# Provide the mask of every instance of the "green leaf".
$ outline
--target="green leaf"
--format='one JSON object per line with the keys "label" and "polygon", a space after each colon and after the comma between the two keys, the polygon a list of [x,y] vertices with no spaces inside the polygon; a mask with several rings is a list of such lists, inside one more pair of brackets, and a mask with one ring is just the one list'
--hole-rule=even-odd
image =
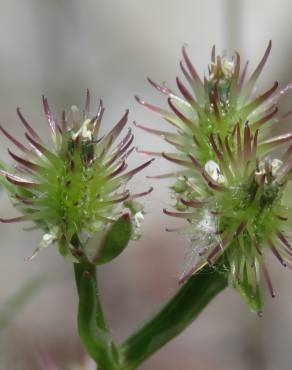
{"label": "green leaf", "polygon": [[132,227],[131,220],[129,214],[124,214],[113,224],[105,236],[102,242],[94,259],[94,263],[98,264],[102,264],[106,263],[110,261],[116,257],[125,249],[128,244],[131,237],[132,231]]}

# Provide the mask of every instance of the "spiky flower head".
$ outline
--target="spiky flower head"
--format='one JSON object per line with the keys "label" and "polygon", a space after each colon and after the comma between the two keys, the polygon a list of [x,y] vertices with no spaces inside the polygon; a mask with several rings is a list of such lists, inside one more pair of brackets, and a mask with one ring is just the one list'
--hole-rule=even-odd
{"label": "spiky flower head", "polygon": [[[168,111],[148,103],[136,96],[137,101],[147,108],[157,113],[177,129],[177,132],[168,132],[157,130],[138,124],[137,126],[146,131],[163,137],[165,141],[175,146],[179,153],[161,153],[169,160],[177,163],[188,159],[189,152],[198,159],[201,164],[211,159],[215,160],[216,156],[209,139],[211,134],[215,136],[220,135],[223,141],[228,134],[234,130],[238,123],[242,130],[248,121],[252,135],[260,128],[259,139],[259,152],[264,145],[268,127],[282,119],[287,119],[286,115],[277,117],[278,108],[277,104],[279,99],[291,88],[290,84],[283,90],[277,94],[275,94],[278,85],[277,81],[268,91],[258,95],[256,91],[256,82],[268,58],[271,48],[271,41],[262,59],[248,80],[246,81],[248,62],[241,72],[240,67],[240,57],[238,53],[230,60],[215,53],[215,46],[212,50],[211,64],[208,68],[208,76],[202,81],[190,60],[184,46],[182,50],[183,60],[180,64],[183,73],[190,86],[191,91],[181,82],[180,77],[176,79],[177,85],[182,97],[177,94],[164,84],[160,85],[148,78],[149,82],[159,91],[166,95],[168,104],[171,110]],[[274,146],[291,139],[292,133],[282,137],[280,142],[275,142]]]}
{"label": "spiky flower head", "polygon": [[264,277],[272,297],[274,292],[265,261],[264,251],[269,249],[283,266],[292,267],[292,248],[289,242],[290,211],[287,200],[288,185],[291,178],[292,146],[279,159],[271,156],[274,150],[292,139],[291,132],[278,137],[268,138],[267,128],[290,115],[277,116],[278,108],[276,104],[283,93],[289,90],[290,85],[279,94],[275,94],[277,83],[264,94],[257,95],[255,91],[255,83],[266,61],[271,47],[271,42],[259,65],[246,83],[247,64],[241,74],[239,53],[232,61],[216,55],[213,47],[209,77],[202,83],[183,47],[183,57],[187,70],[181,62],[181,67],[194,92],[195,98],[177,78],[178,87],[184,97],[179,97],[166,87],[150,82],[167,95],[172,112],[167,112],[139,100],[145,106],[160,113],[169,122],[177,127],[178,131],[174,133],[158,131],[139,125],[142,129],[161,136],[179,151],[175,153],[160,153],[163,157],[182,166],[178,172],[169,174],[177,179],[172,188],[177,198],[176,211],[163,210],[168,215],[186,219],[189,224],[182,229],[190,236],[193,259],[179,281],[183,282],[206,265],[223,266],[223,273],[228,273],[230,284],[239,291],[253,310],[260,313],[262,308],[260,276]]}
{"label": "spiky flower head", "polygon": [[[1,218],[2,222],[32,221],[39,228],[45,231],[40,245],[33,255],[41,248],[55,242],[58,246],[62,255],[72,254],[78,258],[89,258],[86,254],[87,245],[101,235],[110,228],[114,228],[114,232],[120,234],[115,237],[123,242],[121,248],[127,243],[127,236],[131,233],[133,237],[137,237],[139,231],[135,229],[143,217],[143,208],[136,202],[135,198],[148,194],[151,190],[138,194],[131,194],[126,186],[129,180],[138,172],[142,170],[150,164],[151,160],[146,162],[135,168],[128,171],[126,161],[132,150],[133,135],[130,128],[122,139],[116,143],[117,139],[127,123],[128,110],[118,123],[105,136],[100,136],[99,131],[104,109],[101,99],[95,117],[90,117],[90,96],[87,90],[85,109],[81,120],[77,107],[72,107],[72,123],[68,124],[65,111],[59,123],[55,120],[49,108],[47,100],[43,95],[43,105],[51,135],[51,145],[48,149],[45,143],[24,117],[18,107],[17,112],[21,122],[25,128],[26,145],[14,138],[4,127],[0,127],[1,131],[15,146],[21,154],[16,154],[8,149],[9,154],[16,161],[16,166],[10,167],[3,164],[0,173],[2,182],[16,207],[23,215],[10,219]],[[108,252],[99,249],[93,257],[97,261],[106,262],[109,258]],[[107,239],[110,244],[114,235],[108,235]],[[117,254],[116,250],[110,250],[111,255]]]}

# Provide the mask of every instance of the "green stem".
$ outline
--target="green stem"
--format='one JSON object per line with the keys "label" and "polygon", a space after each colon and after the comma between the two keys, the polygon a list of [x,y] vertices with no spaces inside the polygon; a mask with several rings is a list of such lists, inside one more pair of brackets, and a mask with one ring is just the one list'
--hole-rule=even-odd
{"label": "green stem", "polygon": [[227,286],[227,278],[225,274],[208,266],[204,268],[198,273],[190,278],[167,303],[118,348],[114,344],[110,336],[107,324],[104,318],[97,289],[96,272],[96,267],[88,263],[76,263],[74,266],[76,281],[79,297],[78,326],[80,337],[89,355],[95,360],[98,365],[97,370],[134,370],[146,359],[180,333],[190,324],[215,296]]}
{"label": "green stem", "polygon": [[176,295],[172,298],[148,321],[144,324],[120,346],[120,354],[123,360],[123,369],[128,370],[136,369],[141,363],[164,345],[184,330],[198,315],[215,296],[227,286],[227,279],[225,275],[207,266],[198,273],[190,278],[179,290]]}
{"label": "green stem", "polygon": [[108,328],[104,318],[97,288],[96,272],[96,268],[94,265],[87,263],[75,263],[74,267],[76,283],[79,297],[78,322],[78,328],[80,337],[88,353],[95,361],[99,365],[98,369],[109,370],[120,370],[118,363],[118,352],[110,336]]}

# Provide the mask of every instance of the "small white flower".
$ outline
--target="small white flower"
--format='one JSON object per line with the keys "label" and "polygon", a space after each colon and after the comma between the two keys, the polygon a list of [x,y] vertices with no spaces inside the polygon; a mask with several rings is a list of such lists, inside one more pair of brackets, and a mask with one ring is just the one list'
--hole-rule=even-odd
{"label": "small white flower", "polygon": [[227,78],[232,78],[234,71],[234,61],[227,59],[229,58],[223,57],[221,61],[222,69],[222,70],[224,74]]}
{"label": "small white flower", "polygon": [[275,176],[281,167],[283,163],[281,160],[275,158],[275,159],[272,160],[271,165],[272,172],[272,176]]}
{"label": "small white flower", "polygon": [[232,78],[234,73],[234,67],[235,65],[234,60],[230,60],[230,59],[224,56],[218,56],[216,62],[211,64],[211,70],[210,79],[213,79],[219,76],[224,77],[228,79]]}
{"label": "small white flower", "polygon": [[58,231],[56,227],[53,227],[50,231],[49,233],[45,233],[42,238],[39,245],[40,249],[46,248],[47,247],[52,244],[53,244],[57,237],[57,231]]}
{"label": "small white flower", "polygon": [[142,211],[139,211],[135,213],[132,219],[133,221],[133,227],[132,238],[133,240],[137,240],[140,239],[141,235],[141,229],[142,223],[144,220],[144,216]]}
{"label": "small white flower", "polygon": [[30,261],[34,259],[38,254],[41,250],[49,246],[54,243],[57,238],[58,227],[52,227],[49,231],[49,232],[44,234],[40,242],[38,247],[36,248],[31,256],[25,258],[25,261]]}
{"label": "small white flower", "polygon": [[75,139],[80,136],[81,137],[85,139],[92,140],[93,131],[92,122],[90,119],[86,119],[82,124],[80,128],[76,133],[72,134],[72,135],[73,140],[77,140]]}
{"label": "small white flower", "polygon": [[210,177],[215,181],[220,184],[224,183],[226,180],[225,176],[221,173],[219,165],[214,161],[212,160],[208,160],[210,161],[207,161],[204,167],[205,170]]}
{"label": "small white flower", "polygon": [[[271,174],[274,178],[276,176],[280,168],[282,167],[283,163],[281,160],[274,158],[276,159],[271,160],[270,163]],[[261,176],[265,174],[266,174],[265,163],[266,162],[262,161],[259,164],[259,171],[255,172],[256,179],[260,179]],[[267,179],[265,179],[265,182],[267,182]]]}
{"label": "small white flower", "polygon": [[135,223],[138,228],[141,227],[142,223],[144,220],[144,216],[142,212],[140,211],[136,213],[134,217]]}

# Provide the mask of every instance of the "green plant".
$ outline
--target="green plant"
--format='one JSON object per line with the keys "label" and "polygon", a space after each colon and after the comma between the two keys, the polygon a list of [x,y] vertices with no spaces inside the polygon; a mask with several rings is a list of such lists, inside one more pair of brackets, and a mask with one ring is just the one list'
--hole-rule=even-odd
{"label": "green plant", "polygon": [[247,63],[241,72],[239,53],[232,61],[217,55],[213,47],[208,77],[201,81],[184,48],[181,68],[192,89],[192,94],[179,79],[176,79],[182,98],[164,85],[158,85],[149,79],[150,83],[167,96],[171,112],[136,99],[143,105],[158,113],[176,128],[176,132],[159,131],[137,124],[143,130],[161,136],[177,150],[173,153],[143,152],[153,155],[159,155],[180,166],[178,171],[157,177],[170,176],[176,178],[171,190],[176,199],[175,210],[163,210],[167,215],[182,218],[187,221],[183,231],[190,236],[194,260],[189,261],[189,267],[180,279],[181,286],[176,294],[122,344],[118,345],[113,340],[103,313],[98,290],[97,265],[109,262],[123,251],[131,238],[140,238],[140,225],[144,215],[143,207],[135,199],[150,193],[152,188],[137,195],[123,189],[132,176],[149,165],[151,160],[126,173],[126,158],[131,153],[133,137],[131,131],[113,148],[114,143],[127,122],[127,112],[111,132],[99,138],[99,128],[104,109],[101,101],[96,117],[89,118],[90,97],[88,91],[82,122],[75,106],[72,111],[72,124],[68,125],[64,112],[60,124],[55,121],[49,109],[47,101],[43,96],[43,105],[52,135],[52,148],[48,148],[18,110],[18,114],[27,131],[26,137],[31,147],[26,147],[1,127],[1,131],[22,152],[22,156],[9,152],[18,165],[17,169],[1,164],[1,181],[22,215],[11,219],[1,219],[2,222],[31,221],[44,231],[43,239],[32,257],[41,249],[52,243],[57,243],[61,255],[70,257],[73,262],[79,301],[78,326],[81,339],[88,353],[95,361],[99,370],[134,370],[153,353],[185,329],[217,294],[229,285],[237,289],[253,311],[262,314],[260,278],[262,273],[272,296],[274,292],[265,262],[265,251],[269,249],[284,266],[292,267],[292,248],[288,240],[290,210],[287,196],[291,177],[291,147],[279,155],[274,152],[292,139],[292,133],[270,138],[268,128],[290,115],[278,116],[278,99],[290,86],[276,95],[277,83],[262,95],[254,95],[254,87],[272,48],[270,42],[264,56],[250,78],[246,81]]}

